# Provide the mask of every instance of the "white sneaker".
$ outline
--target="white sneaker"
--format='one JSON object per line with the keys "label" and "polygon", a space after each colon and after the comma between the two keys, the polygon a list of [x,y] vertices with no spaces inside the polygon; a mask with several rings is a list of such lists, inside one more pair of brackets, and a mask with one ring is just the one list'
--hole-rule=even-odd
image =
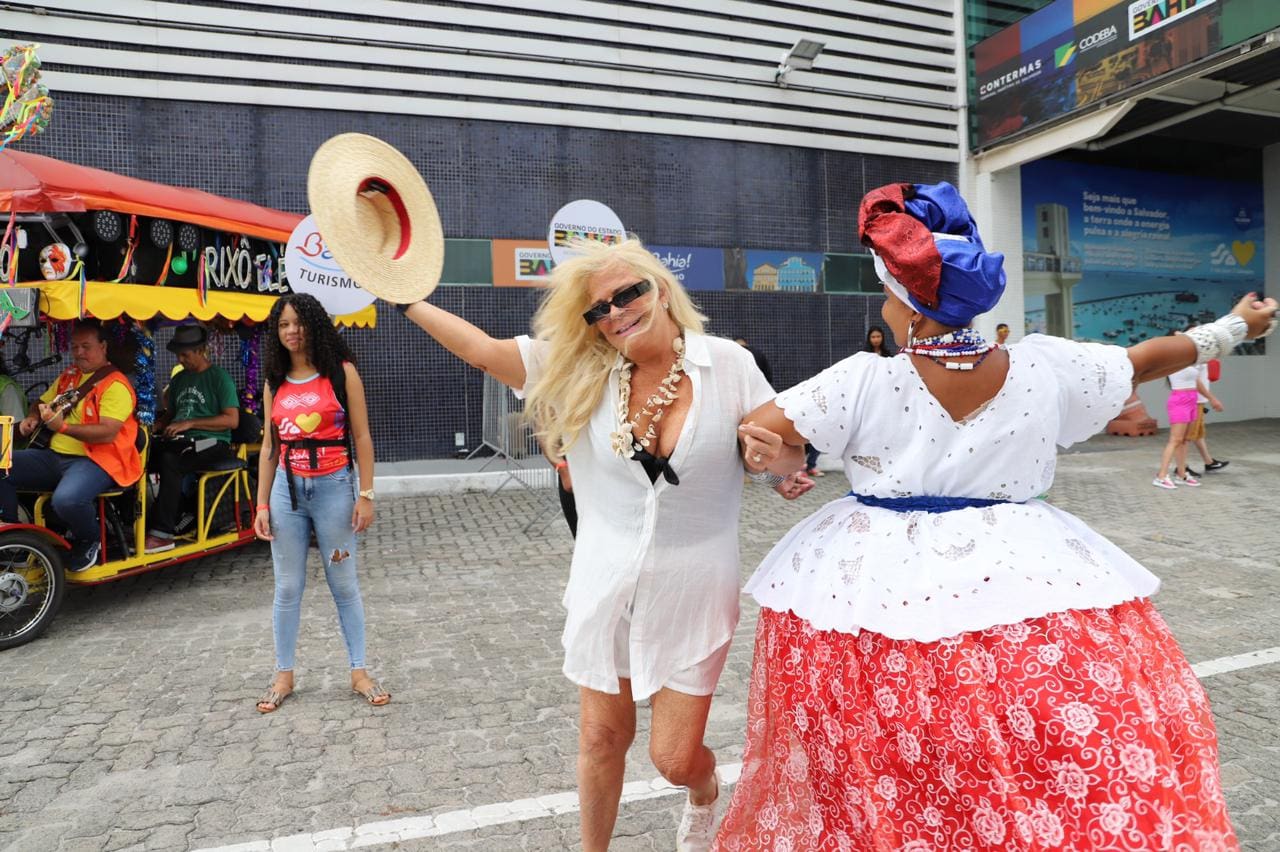
{"label": "white sneaker", "polygon": [[1157,487],[1165,489],[1176,489],[1177,486],[1174,483],[1168,476],[1162,478],[1158,477],[1153,480],[1152,484]]}
{"label": "white sneaker", "polygon": [[717,798],[709,805],[694,805],[687,797],[677,835],[676,849],[680,852],[703,852],[709,850],[715,835],[719,808],[723,798],[722,784],[718,771],[716,771]]}

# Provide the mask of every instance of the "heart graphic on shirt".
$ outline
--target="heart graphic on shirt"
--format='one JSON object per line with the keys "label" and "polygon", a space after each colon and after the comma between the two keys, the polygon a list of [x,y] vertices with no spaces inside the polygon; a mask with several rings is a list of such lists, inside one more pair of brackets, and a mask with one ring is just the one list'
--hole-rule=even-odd
{"label": "heart graphic on shirt", "polygon": [[312,412],[299,416],[295,420],[296,425],[305,433],[310,433],[319,427],[322,419],[320,412]]}

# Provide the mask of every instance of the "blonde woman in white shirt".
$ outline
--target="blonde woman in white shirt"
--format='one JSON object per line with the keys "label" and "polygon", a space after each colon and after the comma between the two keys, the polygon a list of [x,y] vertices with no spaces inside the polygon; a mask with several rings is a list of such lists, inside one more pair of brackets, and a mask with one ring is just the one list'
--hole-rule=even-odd
{"label": "blonde woman in white shirt", "polygon": [[[569,461],[579,518],[571,572],[565,595],[564,672],[580,689],[579,789],[584,850],[607,849],[616,819],[628,749],[635,735],[635,702],[651,699],[650,757],[665,779],[690,791],[676,841],[681,849],[708,848],[720,798],[714,755],[702,742],[710,704],[739,615],[738,519],[744,469],[737,452],[742,417],[775,395],[748,352],[731,341],[702,334],[704,319],[674,277],[635,239],[616,245],[582,244],[576,256],[555,268],[547,294],[533,321],[535,335],[499,341],[459,317],[424,302],[406,307],[404,314],[457,356],[528,397],[528,408],[546,450]],[[786,497],[795,497],[813,485],[795,474],[775,486]],[[791,470],[803,468],[803,452],[794,448]]]}

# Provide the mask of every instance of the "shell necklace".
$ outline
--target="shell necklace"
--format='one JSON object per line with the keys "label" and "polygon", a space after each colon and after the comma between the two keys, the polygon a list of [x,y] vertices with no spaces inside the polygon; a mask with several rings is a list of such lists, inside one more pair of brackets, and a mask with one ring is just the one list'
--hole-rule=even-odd
{"label": "shell necklace", "polygon": [[[638,448],[648,451],[656,448],[656,427],[666,408],[676,400],[676,387],[684,372],[684,340],[677,336],[672,343],[676,356],[666,376],[632,419],[628,417],[631,392],[631,375],[633,363],[625,360],[619,375],[619,395],[617,411],[618,429],[610,434],[612,450],[620,457],[632,458]],[[639,423],[647,417],[649,422],[643,434],[637,437],[635,433]]]}

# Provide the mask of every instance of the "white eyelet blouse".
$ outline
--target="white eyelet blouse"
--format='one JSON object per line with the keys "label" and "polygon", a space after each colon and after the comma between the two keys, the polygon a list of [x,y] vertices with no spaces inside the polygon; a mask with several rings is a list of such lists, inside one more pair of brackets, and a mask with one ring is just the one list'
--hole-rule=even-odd
{"label": "white eyelet blouse", "polygon": [[[674,487],[660,477],[652,484],[640,463],[614,454],[609,436],[616,429],[619,359],[588,425],[566,453],[580,522],[563,604],[568,614],[561,640],[565,650],[564,673],[573,683],[613,695],[619,692],[617,668],[613,655],[613,636],[624,613],[631,607],[629,654],[632,696],[639,702],[656,692],[671,676],[705,659],[732,638],[739,614],[739,576],[738,522],[744,471],[738,451],[737,427],[746,414],[775,396],[747,350],[729,340],[687,332],[685,368],[695,395],[670,461],[680,481]],[[526,389],[539,379],[546,344],[521,335],[517,340],[526,371]]]}
{"label": "white eyelet blouse", "polygon": [[955,422],[927,390],[908,356],[855,355],[781,394],[776,401],[796,427],[819,450],[840,455],[853,492],[876,497],[953,496],[1011,501],[986,508],[968,508],[941,513],[901,512],[866,505],[849,496],[827,504],[789,532],[762,562],[745,589],[762,605],[779,612],[792,610],[818,628],[854,633],[865,628],[893,638],[930,641],[1064,610],[1111,606],[1156,592],[1160,581],[1121,550],[1073,516],[1035,498],[1053,485],[1057,449],[1088,438],[1118,415],[1131,392],[1132,366],[1124,348],[1032,335],[1009,347],[1008,377],[998,395],[970,418]]}

